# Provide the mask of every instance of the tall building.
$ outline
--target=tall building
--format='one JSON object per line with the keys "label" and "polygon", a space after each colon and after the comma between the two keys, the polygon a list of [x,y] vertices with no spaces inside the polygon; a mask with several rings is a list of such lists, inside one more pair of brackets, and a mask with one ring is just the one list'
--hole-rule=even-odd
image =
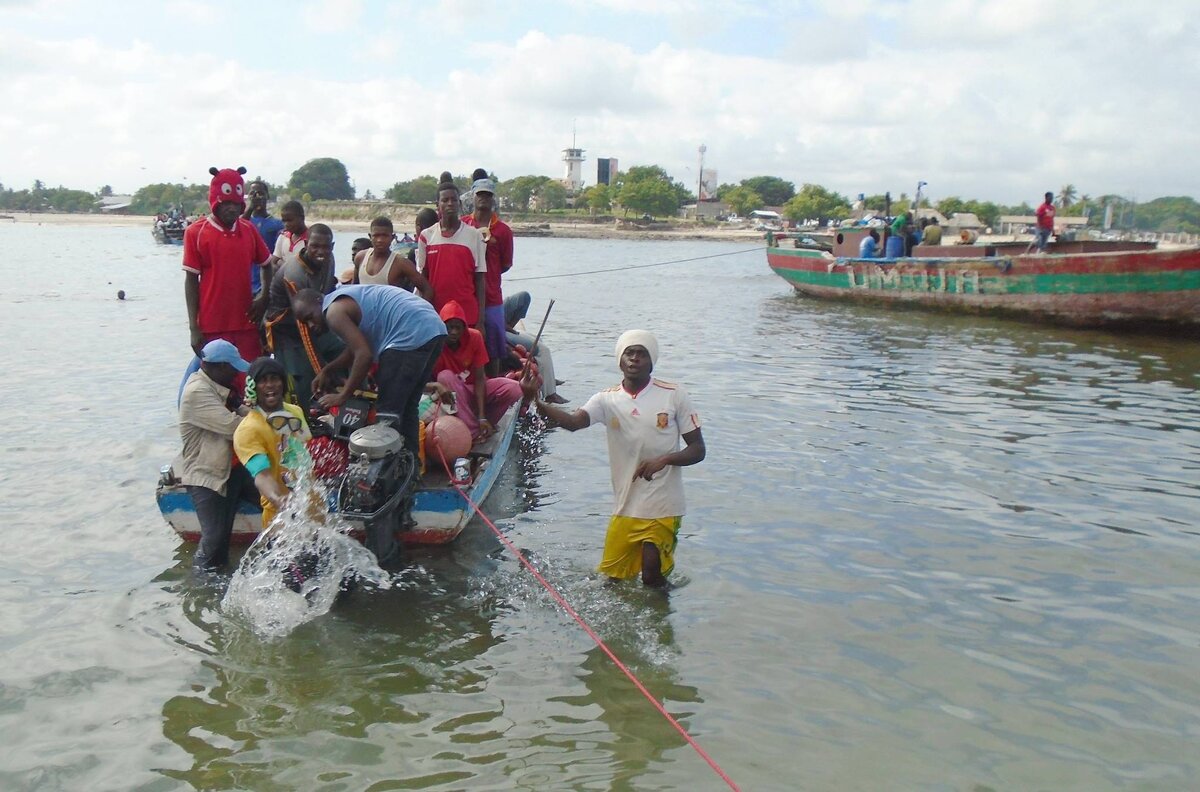
{"label": "tall building", "polygon": [[574,139],[573,146],[562,150],[565,167],[565,175],[562,182],[569,192],[577,192],[583,187],[582,164],[585,158],[583,149],[574,147]]}
{"label": "tall building", "polygon": [[618,171],[618,160],[615,158],[601,158],[597,160],[597,184],[602,184],[609,185],[616,178]]}

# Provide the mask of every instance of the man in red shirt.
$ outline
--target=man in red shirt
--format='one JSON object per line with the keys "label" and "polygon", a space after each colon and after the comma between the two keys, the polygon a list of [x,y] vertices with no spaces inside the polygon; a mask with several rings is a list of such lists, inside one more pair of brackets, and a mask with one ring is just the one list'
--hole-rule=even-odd
{"label": "man in red shirt", "polygon": [[506,329],[504,313],[504,301],[501,286],[502,274],[510,269],[513,263],[513,234],[511,228],[499,218],[495,210],[495,183],[485,175],[473,183],[474,213],[462,219],[465,224],[480,229],[485,245],[485,261],[486,265],[485,282],[484,339],[490,359],[487,369],[489,376],[498,376],[500,359],[507,353]]}
{"label": "man in red shirt", "polygon": [[451,300],[458,302],[466,316],[467,324],[475,326],[482,334],[484,329],[485,283],[486,263],[483,239],[479,230],[463,223],[459,216],[460,207],[459,190],[449,173],[444,172],[438,187],[438,201],[439,223],[423,231],[418,238],[417,265],[434,290],[433,306],[439,311]]}
{"label": "man in red shirt", "polygon": [[1045,252],[1049,238],[1054,230],[1054,223],[1056,211],[1053,201],[1053,195],[1050,191],[1044,195],[1044,202],[1036,211],[1037,222],[1036,237],[1038,252]]}
{"label": "man in red shirt", "polygon": [[455,393],[457,414],[478,441],[485,439],[495,431],[495,425],[508,409],[522,398],[521,385],[515,380],[504,378],[488,378],[485,373],[488,356],[481,332],[467,325],[466,314],[456,301],[450,300],[439,313],[447,328],[447,340],[433,369],[437,382]]}
{"label": "man in red shirt", "polygon": [[[190,331],[190,345],[196,353],[210,340],[222,338],[234,344],[244,360],[255,360],[262,354],[258,323],[265,311],[268,288],[271,282],[270,253],[255,226],[241,216],[245,210],[243,176],[246,168],[218,170],[214,167],[209,170],[213,175],[209,193],[211,213],[207,219],[190,224],[184,234],[183,268],[185,272],[185,293]],[[264,286],[256,297],[251,297],[251,272],[253,267],[263,267],[261,282]]]}

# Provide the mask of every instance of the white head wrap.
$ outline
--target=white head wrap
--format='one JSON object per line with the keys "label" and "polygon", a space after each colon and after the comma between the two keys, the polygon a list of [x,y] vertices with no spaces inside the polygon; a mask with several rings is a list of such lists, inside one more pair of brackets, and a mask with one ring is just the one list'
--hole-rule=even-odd
{"label": "white head wrap", "polygon": [[652,365],[656,364],[658,355],[658,344],[654,335],[648,331],[639,329],[627,330],[621,335],[616,344],[616,355],[619,360],[623,353],[629,346],[639,345],[647,349]]}

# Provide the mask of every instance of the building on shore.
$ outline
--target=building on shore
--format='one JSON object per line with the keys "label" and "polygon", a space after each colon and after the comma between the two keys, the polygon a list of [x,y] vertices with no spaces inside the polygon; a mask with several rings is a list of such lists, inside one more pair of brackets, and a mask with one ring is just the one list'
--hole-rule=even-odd
{"label": "building on shore", "polygon": [[585,159],[583,149],[575,147],[575,142],[573,138],[572,147],[561,150],[563,154],[562,160],[565,165],[565,175],[561,182],[569,193],[575,193],[581,190],[583,186],[582,165]]}

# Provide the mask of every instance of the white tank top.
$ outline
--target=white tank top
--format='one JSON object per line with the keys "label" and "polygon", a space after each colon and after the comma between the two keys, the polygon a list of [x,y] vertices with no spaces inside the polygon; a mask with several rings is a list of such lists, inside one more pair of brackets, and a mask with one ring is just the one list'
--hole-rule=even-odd
{"label": "white tank top", "polygon": [[388,285],[390,271],[399,252],[392,251],[389,257],[381,269],[374,275],[369,274],[367,267],[373,256],[373,251],[368,251],[368,257],[360,267],[358,275],[360,284],[373,284]]}

